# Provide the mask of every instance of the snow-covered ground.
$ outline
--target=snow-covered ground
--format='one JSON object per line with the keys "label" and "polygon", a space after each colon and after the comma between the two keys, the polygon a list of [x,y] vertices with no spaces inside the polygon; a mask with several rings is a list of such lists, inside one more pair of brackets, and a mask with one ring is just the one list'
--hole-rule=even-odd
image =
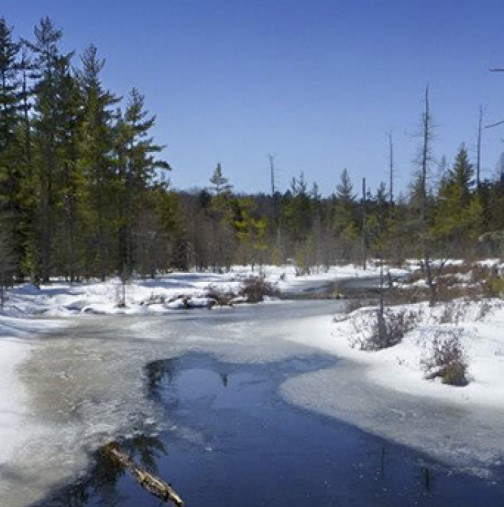
{"label": "snow-covered ground", "polygon": [[[38,289],[32,285],[25,285],[9,292],[5,313],[12,316],[43,315],[53,317],[64,317],[89,313],[93,314],[128,315],[168,312],[171,310],[184,308],[183,299],[189,300],[192,306],[207,307],[209,288],[222,293],[229,292],[237,294],[244,280],[251,276],[263,276],[282,292],[298,292],[308,290],[337,279],[350,278],[364,278],[378,274],[378,269],[371,267],[364,271],[359,267],[351,265],[315,271],[308,275],[296,276],[295,266],[285,266],[265,266],[253,271],[248,267],[235,266],[228,273],[175,273],[155,279],[135,280],[123,287],[119,279],[112,279],[102,283],[71,284],[64,282],[55,282],[50,285],[43,285]],[[123,298],[123,289],[127,305],[121,307],[117,304]],[[396,270],[398,274],[406,271]]]}
{"label": "snow-covered ground", "polygon": [[[356,310],[349,315],[337,316],[332,320],[320,318],[308,319],[307,325],[311,329],[310,333],[292,334],[292,340],[305,343],[341,358],[345,358],[362,366],[367,378],[381,386],[413,395],[439,399],[456,403],[462,406],[475,405],[504,409],[504,301],[496,299],[470,302],[461,300],[431,308],[425,303],[396,306],[394,312],[407,312],[415,316],[417,324],[413,330],[407,333],[397,345],[377,351],[362,350],[360,344],[367,340],[377,319],[375,308],[364,308]],[[464,357],[468,367],[468,385],[460,387],[443,384],[440,378],[427,380],[424,361],[432,356],[433,339],[436,335],[442,340],[453,335],[457,336],[464,351]]]}
{"label": "snow-covered ground", "polygon": [[[426,398],[446,400],[462,407],[480,406],[504,411],[502,399],[504,392],[504,306],[500,299],[474,303],[458,302],[449,310],[444,304],[431,309],[424,303],[396,308],[417,314],[416,329],[407,333],[399,345],[378,351],[360,351],[359,344],[366,339],[375,317],[371,309],[359,309],[349,315],[308,317],[290,327],[287,322],[275,333],[283,343],[289,341],[337,356],[356,366],[368,381],[383,388]],[[378,275],[378,269],[372,267],[365,271],[356,266],[336,267],[297,277],[293,266],[267,267],[252,272],[248,267],[235,267],[228,273],[175,273],[153,280],[136,280],[125,287],[126,306],[120,308],[117,303],[123,298],[123,288],[119,280],[113,279],[103,283],[71,284],[59,282],[37,288],[28,284],[9,291],[6,305],[0,316],[0,440],[0,474],[16,450],[22,448],[30,434],[38,428],[29,420],[28,401],[24,385],[18,370],[44,344],[43,335],[74,326],[77,321],[106,319],[106,315],[157,315],[184,308],[188,300],[192,306],[208,306],[208,287],[214,291],[237,293],[244,279],[251,275],[263,275],[283,292],[306,291],[337,279],[360,278]],[[442,384],[439,380],[426,380],[422,360],[429,353],[433,335],[455,329],[465,350],[468,367],[469,384],[464,387],[454,387]],[[322,396],[318,405],[316,392],[326,389],[322,372],[320,378],[314,373],[306,380],[318,382],[315,391],[306,398],[306,386],[300,391],[295,385],[304,379],[290,379],[282,389],[286,399],[328,413],[328,397]],[[226,346],[214,340],[214,347]],[[190,336],[183,345],[191,344]]]}

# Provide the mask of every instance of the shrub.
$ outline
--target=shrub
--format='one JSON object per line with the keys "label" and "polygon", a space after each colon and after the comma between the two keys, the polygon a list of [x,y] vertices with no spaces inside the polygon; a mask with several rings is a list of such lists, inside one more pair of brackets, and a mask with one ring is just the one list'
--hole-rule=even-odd
{"label": "shrub", "polygon": [[210,284],[206,289],[205,296],[216,301],[217,304],[221,306],[225,306],[229,305],[235,296],[237,295],[230,291],[224,291],[217,286]]}
{"label": "shrub", "polygon": [[253,276],[244,280],[242,289],[241,289],[240,293],[247,298],[247,302],[254,303],[263,301],[264,296],[278,296],[280,291],[275,287],[262,276]]}
{"label": "shrub", "polygon": [[499,276],[494,277],[490,277],[485,280],[481,281],[482,291],[484,296],[489,298],[494,297],[501,297],[504,293],[504,278]]}
{"label": "shrub", "polygon": [[427,379],[441,378],[443,383],[456,386],[464,386],[469,383],[466,377],[467,369],[467,364],[463,347],[460,341],[461,330],[442,330],[444,331],[437,331],[432,343],[432,349],[430,355],[422,361],[425,371]]}
{"label": "shrub", "polygon": [[413,329],[417,323],[418,317],[415,312],[403,310],[398,312],[386,309],[383,313],[377,312],[377,317],[372,328],[371,335],[365,340],[361,341],[360,346],[362,350],[379,350],[397,345],[401,341],[405,334]]}

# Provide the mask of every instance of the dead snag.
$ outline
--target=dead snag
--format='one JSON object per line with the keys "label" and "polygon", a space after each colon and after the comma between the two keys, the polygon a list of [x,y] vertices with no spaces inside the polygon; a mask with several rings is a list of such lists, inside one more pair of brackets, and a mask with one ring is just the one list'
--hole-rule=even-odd
{"label": "dead snag", "polygon": [[116,443],[113,442],[103,447],[101,452],[112,458],[121,466],[130,473],[139,485],[163,501],[171,501],[178,507],[183,507],[184,503],[181,498],[171,486],[142,467],[134,462],[132,458]]}

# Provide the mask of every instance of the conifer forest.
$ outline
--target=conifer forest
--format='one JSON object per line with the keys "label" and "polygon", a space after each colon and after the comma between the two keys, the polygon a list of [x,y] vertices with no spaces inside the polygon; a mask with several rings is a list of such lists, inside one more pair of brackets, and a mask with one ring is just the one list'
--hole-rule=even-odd
{"label": "conifer forest", "polygon": [[[260,194],[237,193],[221,164],[210,160],[207,187],[190,190],[174,190],[169,183],[170,164],[161,157],[164,147],[151,134],[157,117],[146,109],[144,95],[134,87],[128,96],[120,97],[104,85],[100,74],[106,62],[96,47],[90,46],[81,53],[64,53],[60,48],[63,32],[48,18],[42,19],[28,39],[16,39],[7,19],[0,19],[0,274],[2,287],[26,280],[41,284],[56,276],[75,281],[118,275],[127,279],[134,274],[148,277],[174,269],[225,269],[234,264],[279,264],[290,260],[303,272],[313,267],[352,262],[365,263],[366,258],[381,258],[399,266],[406,258],[475,258],[500,254],[500,231],[504,230],[504,169],[488,179],[481,179],[479,155],[472,161],[463,139],[458,153],[448,154],[455,162],[442,164],[434,158],[435,127],[431,118],[428,87],[425,91],[424,108],[418,112],[419,135],[416,162],[406,169],[393,167],[393,141],[390,137],[390,178],[376,190],[352,179],[351,168],[335,170],[333,194],[322,196],[315,182],[306,181],[303,173],[292,175],[288,191],[280,192],[275,186],[275,158],[270,156],[271,187]],[[400,170],[409,174],[408,191],[394,192],[394,174]],[[371,165],[384,162],[369,160]]]}

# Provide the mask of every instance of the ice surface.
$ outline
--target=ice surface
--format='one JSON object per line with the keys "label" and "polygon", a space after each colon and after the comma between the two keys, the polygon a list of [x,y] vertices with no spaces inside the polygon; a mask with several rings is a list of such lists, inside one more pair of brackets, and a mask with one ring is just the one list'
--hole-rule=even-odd
{"label": "ice surface", "polygon": [[[127,317],[95,316],[75,321],[72,326],[45,338],[25,356],[20,368],[20,379],[24,394],[14,401],[24,408],[19,421],[23,428],[13,453],[5,458],[1,471],[0,505],[22,506],[41,498],[56,484],[76,477],[86,469],[88,453],[119,436],[146,434],[173,427],[175,423],[158,412],[159,408],[153,400],[147,396],[148,382],[145,365],[155,360],[176,357],[188,352],[200,352],[213,354],[227,361],[238,362],[267,362],[311,352],[305,347],[281,339],[289,332],[290,325],[286,315],[292,315],[292,302],[281,305],[248,306],[234,309],[173,313],[167,316]],[[334,310],[334,303],[316,304],[310,306],[325,314]],[[189,428],[177,428],[180,433],[194,440],[198,435]]]}

